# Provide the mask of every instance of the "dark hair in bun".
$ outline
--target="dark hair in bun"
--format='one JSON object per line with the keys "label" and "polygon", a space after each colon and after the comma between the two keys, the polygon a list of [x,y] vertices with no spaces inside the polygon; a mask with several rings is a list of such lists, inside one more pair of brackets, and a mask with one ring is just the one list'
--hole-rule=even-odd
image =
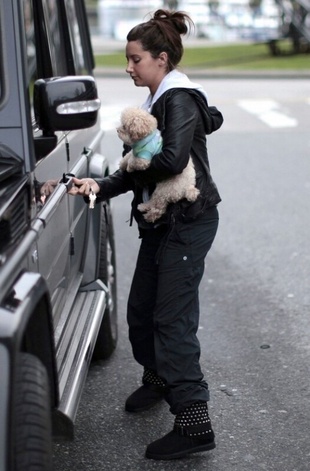
{"label": "dark hair in bun", "polygon": [[177,67],[182,58],[184,50],[181,36],[185,35],[190,32],[194,25],[192,20],[186,13],[179,11],[172,11],[160,9],[154,13],[152,18],[146,22],[137,25],[127,34],[127,41],[139,41],[143,49],[150,52],[153,58],[157,58],[162,52],[166,52],[169,58],[168,65],[169,72]]}

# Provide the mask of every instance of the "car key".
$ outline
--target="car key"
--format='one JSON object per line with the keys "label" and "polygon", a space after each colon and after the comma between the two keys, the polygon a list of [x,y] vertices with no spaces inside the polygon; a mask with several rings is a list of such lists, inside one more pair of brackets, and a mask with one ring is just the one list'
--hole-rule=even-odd
{"label": "car key", "polygon": [[93,192],[92,188],[90,188],[89,201],[89,207],[90,209],[94,209],[95,203],[95,201],[97,197],[95,193]]}

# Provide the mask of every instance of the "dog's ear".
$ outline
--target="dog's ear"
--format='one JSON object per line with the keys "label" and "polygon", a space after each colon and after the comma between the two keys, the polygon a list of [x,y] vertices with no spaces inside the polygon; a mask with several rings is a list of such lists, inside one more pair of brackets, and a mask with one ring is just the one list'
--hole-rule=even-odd
{"label": "dog's ear", "polygon": [[130,135],[130,136],[134,142],[135,141],[142,139],[152,132],[152,128],[151,130],[149,123],[142,117],[140,116],[136,116],[131,118],[129,123],[127,123],[127,128]]}
{"label": "dog's ear", "polygon": [[127,107],[122,110],[120,118],[121,126],[127,127],[129,123],[133,116],[135,116],[136,110],[134,107]]}
{"label": "dog's ear", "polygon": [[121,116],[121,120],[122,124],[130,136],[130,139],[134,142],[142,139],[153,132],[157,127],[157,121],[155,117],[145,110],[140,108],[130,107],[124,109]]}

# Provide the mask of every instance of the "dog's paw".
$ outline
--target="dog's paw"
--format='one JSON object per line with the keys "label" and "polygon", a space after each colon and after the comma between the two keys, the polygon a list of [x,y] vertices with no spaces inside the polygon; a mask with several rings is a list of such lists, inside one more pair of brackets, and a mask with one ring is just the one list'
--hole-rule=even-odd
{"label": "dog's paw", "polygon": [[119,163],[119,168],[124,171],[128,170],[127,169],[127,163],[123,158]]}
{"label": "dog's paw", "polygon": [[143,216],[146,222],[153,223],[157,220],[163,215],[163,211],[160,210],[156,208],[152,208],[143,214]]}
{"label": "dog's paw", "polygon": [[144,203],[142,203],[138,205],[137,208],[140,212],[144,213],[148,211],[150,209],[148,205]]}
{"label": "dog's paw", "polygon": [[191,202],[196,201],[197,198],[200,193],[199,189],[195,188],[197,187],[191,186],[193,187],[188,188],[185,193],[185,198],[189,201]]}
{"label": "dog's paw", "polygon": [[128,161],[127,170],[128,172],[132,172],[136,170],[137,170],[136,166],[134,161],[130,160]]}
{"label": "dog's paw", "polygon": [[150,166],[150,161],[141,158],[135,157],[130,159],[129,158],[127,169],[127,171],[131,172],[134,171],[142,171],[146,169]]}

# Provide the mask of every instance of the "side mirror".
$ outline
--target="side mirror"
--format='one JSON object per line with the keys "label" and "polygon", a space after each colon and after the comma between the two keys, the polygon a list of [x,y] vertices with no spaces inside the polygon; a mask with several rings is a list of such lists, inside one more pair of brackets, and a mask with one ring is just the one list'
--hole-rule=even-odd
{"label": "side mirror", "polygon": [[53,135],[55,131],[66,131],[82,129],[90,127],[96,123],[100,104],[95,81],[92,76],[68,76],[64,77],[57,77],[37,80],[34,85],[34,110],[36,122],[38,126],[43,132],[43,137]]}

